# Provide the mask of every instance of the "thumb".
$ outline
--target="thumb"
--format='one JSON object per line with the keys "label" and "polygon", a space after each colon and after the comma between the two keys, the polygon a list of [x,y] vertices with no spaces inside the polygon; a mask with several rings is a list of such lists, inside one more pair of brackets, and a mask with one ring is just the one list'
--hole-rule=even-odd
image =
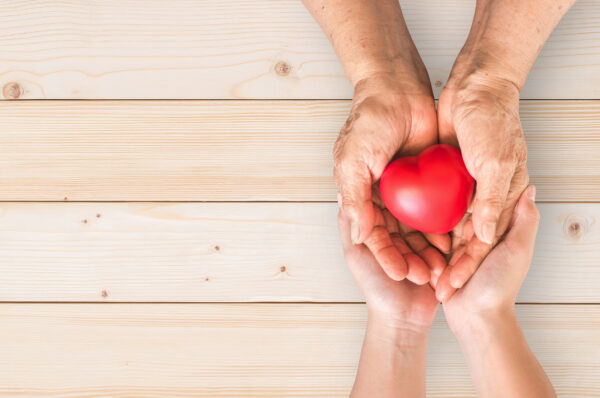
{"label": "thumb", "polygon": [[507,197],[509,191],[513,173],[506,173],[506,171],[501,169],[485,170],[479,175],[483,176],[477,179],[476,192],[472,215],[474,231],[478,239],[483,242],[489,244],[493,244],[495,239],[498,221],[504,208]]}
{"label": "thumb", "polygon": [[521,196],[514,211],[512,221],[504,241],[508,243],[513,242],[527,249],[528,254],[532,254],[539,222],[540,216],[535,204],[536,186],[530,185]]}
{"label": "thumb", "polygon": [[358,166],[351,168],[336,168],[336,178],[340,190],[338,199],[341,201],[341,208],[350,220],[350,230],[351,240],[353,244],[363,243],[373,229],[375,221],[375,217],[372,199],[372,181],[371,174],[365,166],[362,170],[357,170]]}

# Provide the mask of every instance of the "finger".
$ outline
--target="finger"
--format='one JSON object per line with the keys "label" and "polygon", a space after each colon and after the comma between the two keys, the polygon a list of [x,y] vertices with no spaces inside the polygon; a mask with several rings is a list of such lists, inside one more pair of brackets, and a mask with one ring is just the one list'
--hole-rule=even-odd
{"label": "finger", "polygon": [[455,253],[458,248],[464,246],[471,238],[473,234],[473,227],[471,214],[467,213],[459,223],[454,228],[452,232],[452,245],[451,250]]}
{"label": "finger", "polygon": [[436,280],[440,277],[447,265],[447,262],[438,250],[431,246],[430,246],[422,250],[418,254],[425,262],[428,266],[430,270],[431,274],[430,278]]}
{"label": "finger", "polygon": [[375,275],[387,278],[379,265],[374,259],[372,254],[364,244],[355,245],[351,243],[350,232],[350,220],[341,209],[338,213],[338,225],[346,262],[351,273],[356,281],[367,281]]}
{"label": "finger", "polygon": [[446,261],[440,252],[430,245],[420,232],[414,230],[410,230],[409,227],[403,225],[399,226],[404,233],[403,237],[404,239],[415,254],[419,256],[427,265],[431,273],[431,278],[435,277],[437,279],[441,274],[446,265]]}
{"label": "finger", "polygon": [[408,272],[405,278],[418,285],[423,285],[430,281],[430,271],[427,265],[423,259],[414,253],[412,251],[407,245],[402,237],[397,234],[392,235],[392,240],[406,261],[408,266]]}
{"label": "finger", "polygon": [[345,213],[350,218],[350,234],[352,242],[355,244],[363,243],[367,236],[369,236],[374,225],[374,213],[373,204],[371,200],[371,194],[372,184],[371,175],[365,164],[359,161],[350,159],[346,159],[336,162],[334,173],[341,197],[341,206]]}
{"label": "finger", "polygon": [[465,252],[467,248],[466,241],[465,244],[457,248],[453,254],[448,264],[451,267],[455,265]]}
{"label": "finger", "polygon": [[466,250],[466,245],[462,245],[455,250],[449,262],[438,279],[435,287],[436,293],[436,298],[441,302],[446,302],[454,293],[457,289],[452,286],[450,282],[450,276],[453,269],[458,260],[462,257]]}
{"label": "finger", "polygon": [[429,243],[444,253],[449,253],[451,248],[451,238],[449,234],[443,234],[423,233],[424,237],[426,238]]}
{"label": "finger", "polygon": [[386,209],[382,209],[382,212],[386,228],[390,234],[394,234],[400,232],[399,223],[395,217]]}
{"label": "finger", "polygon": [[472,217],[475,233],[480,241],[491,245],[495,241],[498,220],[504,208],[510,185],[515,170],[508,170],[501,165],[490,162],[484,165],[478,176]]}
{"label": "finger", "polygon": [[497,226],[496,236],[498,237],[504,234],[507,229],[509,224],[513,218],[514,214],[514,210],[517,203],[525,190],[528,186],[529,180],[528,172],[526,167],[522,167],[514,174],[509,190],[504,208],[500,216]]}
{"label": "finger", "polygon": [[437,300],[444,303],[455,293],[457,289],[453,288],[450,283],[449,276],[449,272],[444,272],[439,278],[435,287],[435,291]]}
{"label": "finger", "polygon": [[393,242],[386,228],[381,225],[377,225],[372,230],[368,237],[365,239],[364,243],[373,254],[375,258],[387,275],[392,279],[398,281],[402,280],[408,275],[408,265],[403,256]]}
{"label": "finger", "polygon": [[521,253],[525,249],[524,253],[530,256],[533,254],[533,250],[540,217],[539,212],[535,204],[536,186],[530,185],[521,196],[516,206],[510,228],[507,233],[504,242],[509,245],[516,244],[520,249]]}
{"label": "finger", "polygon": [[490,251],[493,246],[481,241],[475,236],[474,236],[466,245],[463,253],[449,269],[450,281],[451,286],[458,289],[462,287],[475,272],[481,263]]}
{"label": "finger", "polygon": [[343,249],[345,253],[354,249],[359,246],[353,245],[351,241],[350,234],[350,220],[346,213],[340,208],[338,212],[338,226],[340,233],[340,237],[342,244]]}

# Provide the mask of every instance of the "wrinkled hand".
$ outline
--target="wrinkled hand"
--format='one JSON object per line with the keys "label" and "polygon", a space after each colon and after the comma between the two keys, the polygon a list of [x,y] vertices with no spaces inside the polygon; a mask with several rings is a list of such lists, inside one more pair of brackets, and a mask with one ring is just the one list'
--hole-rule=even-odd
{"label": "wrinkled hand", "polygon": [[503,239],[488,255],[472,278],[448,300],[444,304],[444,312],[449,325],[454,332],[460,334],[461,330],[474,322],[493,316],[498,313],[506,313],[513,308],[519,290],[525,278],[531,262],[539,219],[539,213],[535,205],[535,187],[530,186],[521,196],[515,209],[508,231]]}
{"label": "wrinkled hand", "polygon": [[[449,235],[422,234],[398,223],[385,209],[381,200],[377,183],[385,167],[396,154],[413,155],[438,142],[435,106],[430,87],[425,88],[419,79],[385,73],[359,81],[356,86],[351,111],[346,123],[343,127],[334,148],[334,174],[339,191],[338,200],[351,221],[351,240],[356,244],[364,243],[389,277],[395,280],[401,280],[407,277],[415,283],[422,284],[430,281],[430,269],[436,273],[431,278],[437,280],[442,270],[437,266],[443,257],[430,243],[446,253],[451,248]],[[402,251],[395,242],[401,242]]]}
{"label": "wrinkled hand", "polygon": [[[363,244],[352,245],[350,234],[350,220],[341,209],[337,218],[346,262],[366,301],[370,318],[374,318],[383,323],[386,327],[420,333],[426,333],[433,322],[439,303],[430,284],[417,285],[406,280],[396,281],[389,278],[379,265],[370,250]],[[394,244],[400,252],[407,253],[407,257],[414,256],[400,237],[393,234],[392,239]],[[442,261],[438,266],[445,266]]]}
{"label": "wrinkled hand", "polygon": [[441,94],[438,106],[438,119],[440,142],[460,147],[466,167],[477,183],[472,209],[472,216],[467,215],[453,231],[452,248],[454,252],[447,267],[436,285],[436,293],[439,301],[445,301],[473,275],[480,264],[507,228],[517,199],[526,187],[529,179],[526,165],[527,149],[519,117],[519,91],[515,85],[507,81],[473,73],[467,77],[449,81]]}

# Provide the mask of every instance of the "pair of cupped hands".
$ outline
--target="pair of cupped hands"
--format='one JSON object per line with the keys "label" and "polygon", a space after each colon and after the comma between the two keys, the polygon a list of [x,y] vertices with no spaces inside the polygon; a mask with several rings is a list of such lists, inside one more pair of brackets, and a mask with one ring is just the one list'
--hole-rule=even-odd
{"label": "pair of cupped hands", "polygon": [[[453,71],[439,98],[437,111],[427,73],[397,70],[376,72],[357,82],[350,113],[334,147],[334,173],[339,190],[340,228],[347,262],[371,309],[390,315],[391,319],[419,308],[426,318],[427,309],[433,309],[431,320],[440,300],[446,308],[493,300],[501,302],[515,298],[521,282],[512,288],[497,281],[516,258],[530,259],[537,226],[537,211],[533,203],[520,212],[515,207],[523,193],[523,201],[535,196],[535,187],[530,187],[525,194],[529,179],[526,165],[527,151],[519,116],[519,90],[515,84],[484,72],[470,71]],[[413,155],[436,143],[450,144],[460,149],[467,169],[476,181],[476,191],[468,213],[450,234],[439,235],[418,232],[398,222],[385,207],[380,197],[378,181],[386,165],[395,157]],[[524,278],[529,263],[525,259],[524,270],[515,271],[516,279]]]}

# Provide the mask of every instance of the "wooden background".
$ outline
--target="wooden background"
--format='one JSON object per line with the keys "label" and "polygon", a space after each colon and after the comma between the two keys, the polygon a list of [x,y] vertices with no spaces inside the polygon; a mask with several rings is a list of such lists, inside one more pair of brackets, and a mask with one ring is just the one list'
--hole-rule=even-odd
{"label": "wooden background", "polygon": [[[366,319],[362,298],[345,267],[337,235],[331,148],[349,107],[352,91],[326,38],[298,0],[199,1],[195,0],[62,0],[2,0],[0,4],[0,111],[0,395],[27,397],[270,397],[346,397],[352,385]],[[518,314],[529,342],[561,395],[568,397],[600,397],[600,23],[600,3],[595,0],[579,0],[547,41],[522,93],[521,114],[529,148],[529,170],[538,189],[542,219],[533,266],[519,297]],[[407,22],[428,68],[436,96],[443,87],[453,61],[469,30],[474,1],[402,0]],[[428,396],[475,396],[464,361],[440,311],[432,331],[428,365]]]}

